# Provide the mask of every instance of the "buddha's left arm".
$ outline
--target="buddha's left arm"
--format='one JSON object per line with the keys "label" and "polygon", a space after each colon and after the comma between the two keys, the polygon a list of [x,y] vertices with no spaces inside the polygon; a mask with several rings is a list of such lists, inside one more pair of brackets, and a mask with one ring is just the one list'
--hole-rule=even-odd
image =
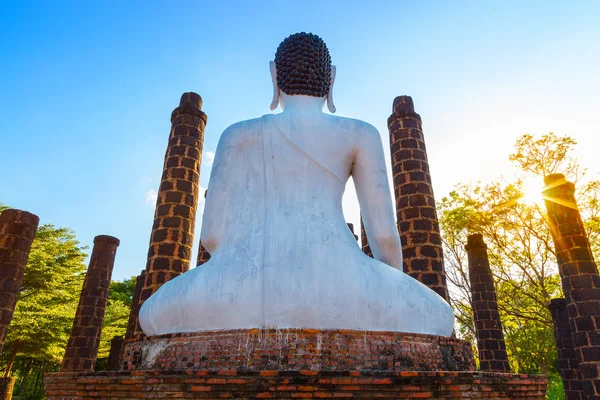
{"label": "buddha's left arm", "polygon": [[382,144],[380,135],[376,129],[370,125],[365,124],[360,130],[359,143],[356,150],[356,154],[352,170],[352,175],[359,201],[364,225],[367,236],[374,258],[379,260],[397,269],[401,269],[402,261],[400,240],[395,221],[393,207]]}

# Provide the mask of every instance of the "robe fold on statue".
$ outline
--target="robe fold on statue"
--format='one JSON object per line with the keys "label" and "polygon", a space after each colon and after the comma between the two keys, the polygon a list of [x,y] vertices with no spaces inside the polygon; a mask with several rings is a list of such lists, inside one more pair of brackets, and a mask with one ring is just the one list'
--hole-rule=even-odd
{"label": "robe fold on statue", "polygon": [[[346,224],[342,210],[342,196],[353,165],[346,159],[322,156],[302,133],[311,126],[296,126],[294,121],[284,116],[266,115],[261,118],[236,124],[226,130],[220,140],[214,160],[204,214],[201,241],[212,256],[208,262],[164,284],[141,308],[140,321],[145,332],[150,335],[174,332],[271,327],[292,328],[389,330],[450,335],[435,328],[440,317],[453,319],[453,315],[432,315],[431,311],[440,308],[441,297],[404,273],[363,254]],[[428,296],[411,299],[411,293],[425,288]],[[344,138],[342,129],[330,133]],[[399,316],[415,314],[409,321]]]}

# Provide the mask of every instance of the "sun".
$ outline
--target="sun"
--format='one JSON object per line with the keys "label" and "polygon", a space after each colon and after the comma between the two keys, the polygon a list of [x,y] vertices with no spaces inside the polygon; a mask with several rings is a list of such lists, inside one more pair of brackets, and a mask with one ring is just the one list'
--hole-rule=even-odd
{"label": "sun", "polygon": [[522,184],[523,194],[519,201],[520,203],[531,206],[544,207],[544,199],[542,194],[543,186],[539,180],[531,178],[527,178],[522,180]]}

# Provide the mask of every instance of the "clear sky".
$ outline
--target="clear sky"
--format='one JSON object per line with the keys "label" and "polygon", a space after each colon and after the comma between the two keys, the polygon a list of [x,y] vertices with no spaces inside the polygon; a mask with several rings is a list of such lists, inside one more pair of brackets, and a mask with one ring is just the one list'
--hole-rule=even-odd
{"label": "clear sky", "polygon": [[[386,124],[395,95],[411,95],[422,118],[436,197],[445,196],[457,182],[491,178],[510,170],[507,157],[516,138],[525,132],[568,134],[579,140],[581,162],[596,174],[600,169],[598,154],[600,147],[600,1],[304,1],[238,1],[146,1],[0,2],[0,202],[38,214],[42,222],[74,228],[81,243],[91,247],[94,235],[109,234],[121,238],[113,278],[119,280],[139,273],[144,268],[154,209],[153,194],[158,188],[170,126],[170,114],[184,91],[195,91],[204,98],[204,111],[208,114],[201,179],[202,188],[207,187],[210,170],[210,152],[214,152],[220,133],[231,123],[269,113],[271,90],[268,64],[282,38],[299,31],[315,32],[326,41],[338,70],[334,92],[338,114],[366,120],[378,128],[387,149],[388,135]],[[349,190],[344,202],[347,220],[357,222],[358,210]]]}

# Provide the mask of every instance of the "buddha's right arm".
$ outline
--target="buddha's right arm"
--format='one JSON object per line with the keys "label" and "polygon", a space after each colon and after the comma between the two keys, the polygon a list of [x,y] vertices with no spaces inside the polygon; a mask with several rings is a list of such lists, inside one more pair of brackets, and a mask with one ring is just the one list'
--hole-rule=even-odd
{"label": "buddha's right arm", "polygon": [[235,124],[224,131],[218,143],[213,164],[206,197],[201,232],[201,242],[204,247],[209,253],[213,253],[217,248],[221,242],[225,234],[225,225],[223,222],[223,217],[230,208],[231,202],[231,191],[229,187],[231,183],[231,172],[234,167],[236,147],[231,145],[233,140],[235,142],[236,132]]}
{"label": "buddha's right arm", "polygon": [[360,129],[359,144],[356,150],[356,154],[352,170],[352,174],[361,210],[364,225],[370,247],[374,258],[383,262],[397,269],[401,269],[402,263],[401,244],[394,217],[394,212],[385,162],[381,138],[377,130],[370,125],[366,124]]}

